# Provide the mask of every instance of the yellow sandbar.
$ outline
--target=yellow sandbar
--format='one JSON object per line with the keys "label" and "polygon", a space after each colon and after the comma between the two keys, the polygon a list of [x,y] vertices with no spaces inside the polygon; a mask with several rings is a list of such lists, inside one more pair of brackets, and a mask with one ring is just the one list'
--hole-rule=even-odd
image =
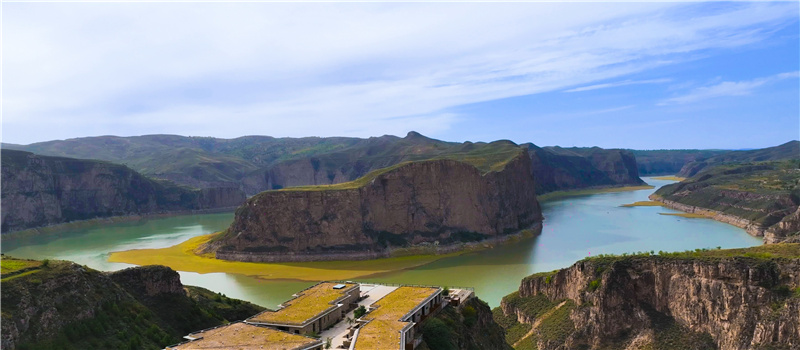
{"label": "yellow sandbar", "polygon": [[215,259],[212,254],[197,255],[193,252],[202,244],[213,238],[215,234],[194,237],[173,247],[157,249],[138,249],[111,253],[108,259],[111,262],[127,263],[137,265],[164,265],[176,270],[204,273],[226,272],[258,277],[264,279],[290,279],[306,281],[341,280],[355,279],[359,277],[411,268],[427,264],[442,258],[457,255],[458,253],[442,255],[420,255],[388,258],[384,259],[353,261],[334,261],[283,263],[261,263],[230,261]]}
{"label": "yellow sandbar", "polygon": [[677,216],[687,218],[710,218],[707,216],[702,214],[692,213],[659,213],[657,214],[662,215]]}
{"label": "yellow sandbar", "polygon": [[658,201],[639,201],[629,204],[624,204],[620,206],[623,207],[627,207],[646,206],[663,206],[663,203],[662,203]]}
{"label": "yellow sandbar", "polygon": [[679,182],[684,180],[687,178],[675,176],[674,175],[672,176],[664,176],[654,177],[651,179],[658,180],[666,180],[677,181]]}

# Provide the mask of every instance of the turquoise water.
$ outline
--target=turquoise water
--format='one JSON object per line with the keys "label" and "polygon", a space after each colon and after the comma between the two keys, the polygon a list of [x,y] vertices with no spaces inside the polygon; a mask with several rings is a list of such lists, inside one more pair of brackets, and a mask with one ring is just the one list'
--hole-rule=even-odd
{"label": "turquoise water", "polygon": [[[735,248],[761,245],[761,240],[748,235],[744,230],[708,219],[690,219],[673,216],[658,215],[659,212],[677,212],[663,207],[620,207],[620,205],[645,200],[654,189],[572,197],[546,202],[542,204],[545,220],[541,236],[489,250],[442,259],[427,265],[408,270],[367,277],[363,281],[424,284],[473,287],[478,295],[492,306],[498,306],[501,297],[517,289],[522,278],[530,274],[569,266],[577,260],[591,255],[643,251],[679,251],[698,248]],[[117,270],[131,265],[107,262],[108,252],[141,248],[160,248],[174,245],[192,237],[225,229],[233,219],[233,213],[200,214],[139,221],[135,223],[99,224],[54,235],[2,240],[2,252],[22,258],[71,260],[99,270]],[[266,281],[246,276],[221,273],[204,274],[181,272],[182,283],[200,286],[272,308],[289,298],[293,292],[309,286],[312,282],[290,281]],[[657,187],[673,182],[644,178],[648,183]]]}

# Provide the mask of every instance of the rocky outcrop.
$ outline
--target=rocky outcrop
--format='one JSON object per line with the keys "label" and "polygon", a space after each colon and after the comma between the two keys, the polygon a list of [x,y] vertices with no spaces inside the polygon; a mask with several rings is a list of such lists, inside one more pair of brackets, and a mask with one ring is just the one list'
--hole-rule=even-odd
{"label": "rocky outcrop", "polygon": [[103,217],[137,215],[216,208],[233,207],[244,201],[244,193],[237,188],[209,188],[198,190],[180,187],[170,183],[152,180],[124,166],[98,161],[42,156],[20,151],[2,150],[2,233],[73,221]]}
{"label": "rocky outcrop", "polygon": [[629,150],[592,148],[571,148],[549,147],[542,148],[530,143],[521,145],[528,149],[531,159],[532,171],[536,180],[536,190],[538,195],[550,192],[595,187],[634,186],[645,184],[639,177],[635,156]]}
{"label": "rocky outcrop", "polygon": [[765,348],[786,349],[800,347],[800,295],[793,291],[800,290],[800,245],[783,244],[779,250],[791,252],[779,257],[776,249],[756,248],[748,250],[666,254],[662,256],[645,256],[598,258],[581,261],[568,268],[553,272],[534,275],[523,280],[517,293],[504,299],[502,307],[506,315],[519,315],[520,322],[547,323],[549,315],[557,306],[548,306],[552,311],[546,311],[539,305],[562,305],[564,301],[575,305],[567,315],[572,326],[557,345],[538,339],[539,349],[599,349],[613,346],[617,348],[709,348],[697,345],[705,340],[720,349],[756,349]]}
{"label": "rocky outcrop", "polygon": [[106,274],[68,261],[50,261],[27,272],[2,278],[2,349],[83,349],[98,348],[121,349],[160,349],[167,345],[176,343],[185,333],[222,324],[227,320],[219,315],[241,316],[259,313],[263,308],[249,303],[227,298],[219,301],[213,299],[216,294],[202,288],[182,286],[177,272],[162,266],[136,267]]}
{"label": "rocky outcrop", "polygon": [[353,182],[327,187],[316,187],[264,192],[251,198],[237,210],[234,221],[224,236],[211,243],[210,249],[216,250],[218,258],[239,257],[243,253],[253,256],[262,256],[273,261],[280,254],[306,256],[311,260],[319,253],[372,254],[392,247],[422,244],[444,244],[463,241],[474,241],[515,232],[542,221],[541,211],[536,198],[529,157],[521,150],[500,169],[483,174],[474,166],[463,162],[446,159],[405,163],[370,174]]}

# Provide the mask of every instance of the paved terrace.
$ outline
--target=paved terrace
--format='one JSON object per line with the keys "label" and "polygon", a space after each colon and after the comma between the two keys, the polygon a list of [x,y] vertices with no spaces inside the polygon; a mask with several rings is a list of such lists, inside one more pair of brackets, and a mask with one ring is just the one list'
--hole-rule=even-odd
{"label": "paved terrace", "polygon": [[286,325],[301,325],[307,321],[320,315],[331,309],[336,307],[336,303],[341,299],[346,297],[348,292],[358,285],[353,283],[346,283],[345,288],[339,289],[334,289],[332,287],[340,283],[323,282],[318,284],[298,293],[296,298],[290,300],[283,304],[281,309],[275,311],[267,310],[246,320],[250,323]]}
{"label": "paved terrace", "polygon": [[167,347],[166,350],[193,350],[216,349],[239,350],[299,350],[318,349],[322,347],[322,341],[261,326],[250,325],[242,322],[238,322],[189,334],[186,338],[191,339],[186,342]]}
{"label": "paved terrace", "polygon": [[360,329],[355,340],[354,349],[359,350],[392,349],[400,349],[401,337],[400,332],[412,323],[399,321],[406,315],[441,289],[437,288],[401,286],[382,298],[372,305],[374,309],[361,318],[370,321]]}

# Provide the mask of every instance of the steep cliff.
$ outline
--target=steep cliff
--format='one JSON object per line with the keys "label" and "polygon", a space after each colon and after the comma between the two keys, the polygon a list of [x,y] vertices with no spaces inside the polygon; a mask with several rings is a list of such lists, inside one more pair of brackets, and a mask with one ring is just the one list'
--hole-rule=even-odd
{"label": "steep cliff", "polygon": [[635,156],[640,176],[669,175],[673,175],[678,173],[685,164],[701,159],[704,159],[729,152],[726,150],[632,150],[631,151]]}
{"label": "steep cliff", "polygon": [[765,243],[775,243],[800,234],[800,226],[797,212],[800,206],[800,164],[796,161],[783,161],[781,162],[770,162],[722,165],[706,169],[693,177],[678,183],[664,186],[654,193],[650,198],[663,202],[667,206],[677,210],[706,215],[717,220],[744,228],[752,235],[765,238]]}
{"label": "steep cliff", "polygon": [[[581,261],[566,269],[533,275],[523,280],[518,291],[504,298],[496,316],[507,329],[517,333],[515,349],[715,349],[794,349],[800,347],[800,244],[779,244],[745,249],[700,251],[677,253],[642,254],[618,257],[599,257]],[[527,324],[531,327],[520,327],[516,324]]]}
{"label": "steep cliff", "polygon": [[[237,300],[225,298],[209,299],[216,294],[198,287],[182,286],[177,272],[162,266],[138,267],[108,274],[65,261],[33,261],[12,259],[4,256],[2,260],[3,277],[0,283],[2,290],[2,349],[10,349],[145,349],[159,349],[176,342],[187,332],[226,323],[224,315],[254,314],[264,309],[255,305]],[[26,266],[21,269],[10,268]]]}
{"label": "steep cliff", "polygon": [[168,182],[152,180],[124,166],[99,161],[43,156],[12,150],[2,150],[2,233],[71,221],[113,216],[138,215],[176,211],[231,207],[241,204],[245,198],[244,193],[234,187],[191,189],[177,186]]}
{"label": "steep cliff", "polygon": [[539,147],[531,143],[522,145],[527,148],[531,157],[532,171],[536,180],[536,190],[538,195],[550,192],[593,187],[624,186],[632,186],[645,184],[639,177],[635,156],[630,151],[617,149],[583,148]]}
{"label": "steep cliff", "polygon": [[541,221],[541,211],[536,198],[529,157],[523,149],[508,145],[513,152],[494,159],[495,154],[472,154],[463,157],[473,164],[447,159],[403,163],[373,172],[355,181],[336,185],[303,187],[264,192],[251,198],[236,211],[235,219],[226,234],[211,243],[208,249],[216,251],[217,257],[230,260],[277,261],[300,255],[312,259],[337,253],[369,256],[376,252],[384,252],[387,248],[423,244],[444,244],[495,237],[526,228]]}
{"label": "steep cliff", "polygon": [[423,331],[423,341],[416,350],[471,350],[476,349],[509,350],[513,348],[505,341],[504,331],[493,318],[491,310],[487,304],[478,298],[469,299],[461,308],[449,307],[444,309],[438,314],[424,321],[421,326]]}

